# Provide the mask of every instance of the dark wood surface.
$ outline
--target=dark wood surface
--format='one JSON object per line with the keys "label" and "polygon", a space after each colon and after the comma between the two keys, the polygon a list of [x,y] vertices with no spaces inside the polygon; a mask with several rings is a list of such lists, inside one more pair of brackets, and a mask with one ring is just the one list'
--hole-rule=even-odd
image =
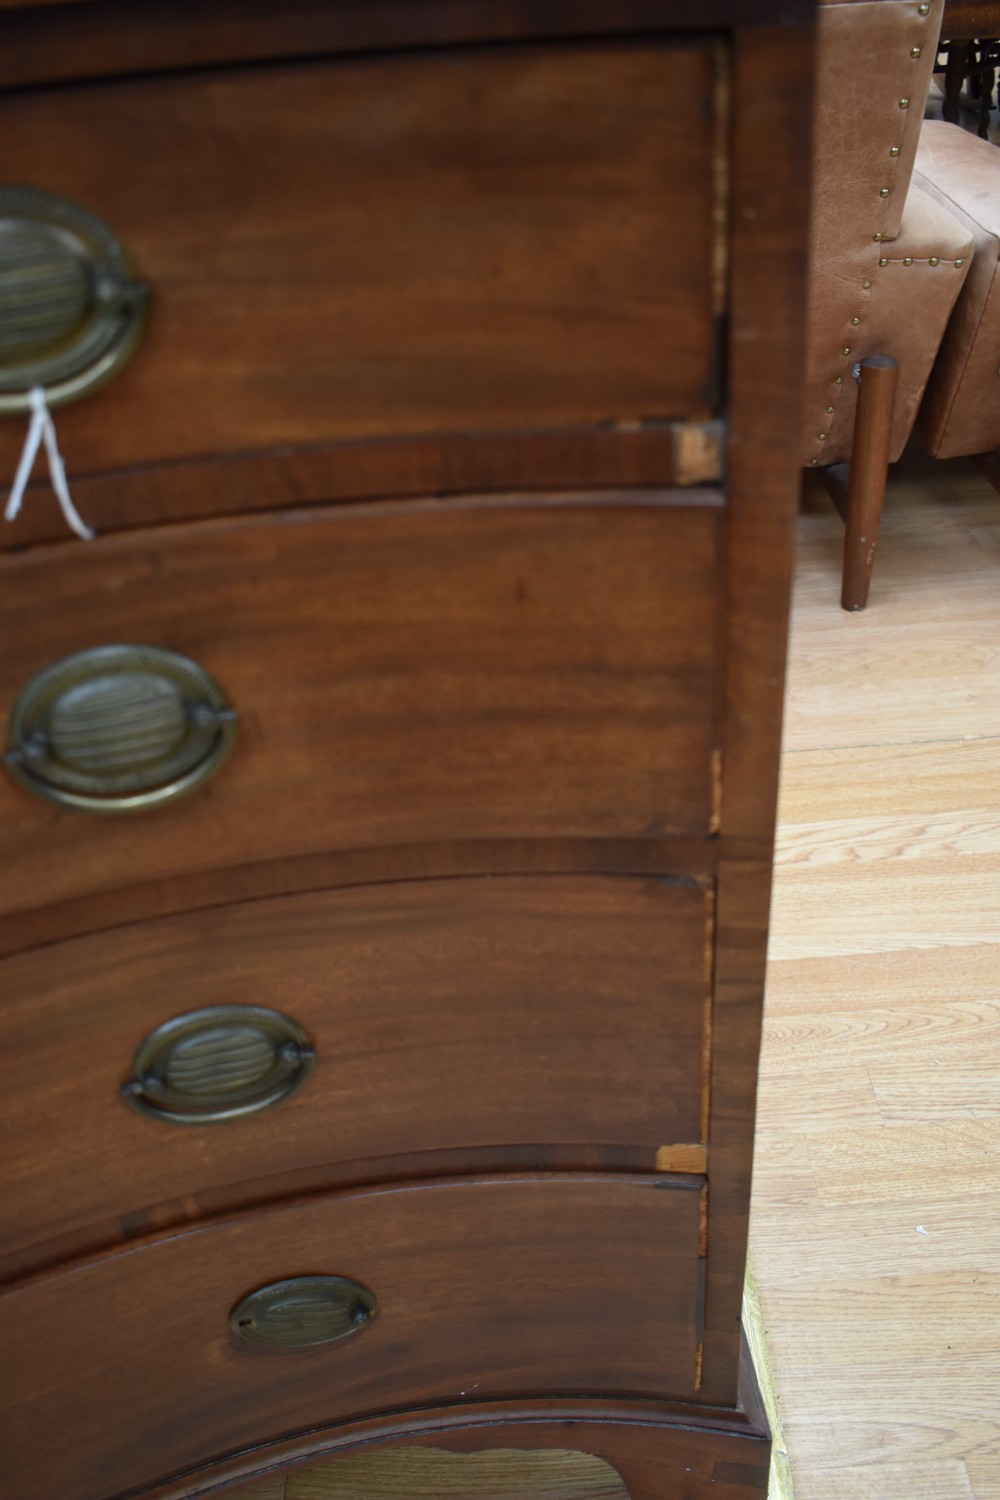
{"label": "dark wood surface", "polygon": [[740,34],[735,47],[733,76],[731,384],[727,492],[725,684],[721,707],[722,783],[719,829],[723,839],[743,842],[741,854],[720,868],[711,1118],[713,1150],[703,1389],[708,1400],[735,1400],[753,1138],[747,1123],[753,1119],[766,955],[772,843],[777,796],[786,638],[799,488],[796,427],[803,352],[810,145],[808,128],[814,37],[807,27],[767,27]]}
{"label": "dark wood surface", "polygon": [[[5,781],[0,793],[9,857],[0,951],[91,1048],[131,984],[207,997],[241,944],[262,976],[300,960],[276,911],[309,911],[302,987],[324,1028],[332,1018],[314,987],[318,968],[404,974],[406,953],[337,946],[325,914],[385,907],[426,956],[427,1000],[359,1106],[353,1157],[336,1165],[339,1193],[312,1147],[284,1168],[277,1134],[236,1168],[209,1139],[198,1190],[164,1150],[150,1194],[120,1162],[32,1235],[46,1244],[5,1298],[5,1412],[17,1432],[12,1499],[183,1498],[372,1441],[442,1442],[450,1448],[573,1446],[609,1458],[636,1500],[747,1500],[766,1491],[767,1436],[741,1389],[739,1336],[795,501],[809,154],[810,29],[759,4],[439,3],[142,6],[92,0],[0,14],[0,64],[25,91],[0,106],[18,173],[40,170],[114,219],[158,283],[149,343],[116,385],[58,421],[80,500],[107,534],[93,548],[62,541],[41,486],[0,570],[3,703],[49,661],[101,639],[149,639],[205,661],[243,716],[235,757],[197,799],[129,824],[57,813]],[[398,1339],[383,1318],[348,1348],[312,1352],[309,1377],[239,1362],[219,1332],[218,1309],[269,1276],[334,1267],[364,1280],[364,1256],[386,1285],[409,1294]],[[529,959],[548,1000],[518,1024],[531,1091],[518,1124],[548,1138],[476,1145],[477,1110],[502,1116],[505,1066],[470,1066],[452,1117],[443,1085],[400,1153],[393,1143],[425,1081],[406,1057],[443,1033],[478,962],[475,997],[452,1039],[508,1057],[504,979]],[[675,1054],[654,1043],[673,1011],[643,996],[695,984],[687,922],[679,981],[670,932],[629,915],[639,876],[680,877],[658,899],[709,903],[715,924],[699,955],[712,1000]],[[655,1084],[607,1028],[646,1004],[649,1051],[672,1078],[659,1105],[697,1118],[700,1173],[630,1178],[653,1137]],[[453,888],[464,922],[435,926],[436,901],[407,916],[432,875]],[[549,911],[564,913],[573,953],[563,960],[558,919],[544,949],[531,934]],[[370,1048],[404,1008],[366,1001]],[[133,150],[112,121],[128,119],[150,170],[115,173]],[[583,884],[608,896],[582,923],[567,914]],[[346,1383],[312,1378],[338,1352],[358,1361]],[[137,1000],[119,1029],[126,1053],[146,1023]],[[299,81],[331,133],[294,115]],[[537,904],[491,905],[497,888],[539,891]],[[259,1123],[300,1118],[308,1091]],[[528,1191],[501,1174],[553,1168]],[[514,39],[451,60],[441,48]],[[310,315],[315,306],[337,314],[342,340]],[[75,977],[55,940],[77,934]],[[589,1131],[566,1137],[586,1094]],[[608,990],[614,969],[634,980],[621,999]],[[103,73],[98,86],[33,87]],[[407,1170],[420,1184],[364,1186]],[[464,1404],[406,1415],[408,1401]],[[41,1133],[60,1126],[55,1088]],[[182,66],[243,65],[184,77]],[[426,1077],[446,1076],[447,1043]],[[602,1144],[601,1111],[621,1126]]]}
{"label": "dark wood surface", "polygon": [[[841,606],[849,612],[864,609],[867,602],[885,493],[899,362],[887,356],[871,356],[861,361],[852,456],[842,514],[846,525]],[[837,504],[836,478],[832,492]]]}
{"label": "dark wood surface", "polygon": [[[270,454],[225,455],[88,476],[74,473],[71,484],[75,503],[99,536],[166,523],[294,506],[438,495],[506,493],[528,490],[607,490],[698,485],[717,488],[723,465],[722,423],[658,423],[623,429],[565,429],[561,431],[471,435],[455,433],[434,437],[348,443]],[[66,523],[45,473],[33,480],[20,516],[0,531],[0,551],[67,539]]]}
{"label": "dark wood surface", "polygon": [[[0,0],[0,86],[26,86],[49,81],[150,73],[230,62],[434,46],[446,43],[499,42],[531,38],[584,37],[644,33],[723,30],[734,26],[759,24],[766,9],[759,0],[625,0],[610,7],[605,0],[389,0],[289,0],[278,8],[266,0],[215,0],[209,9],[199,0],[144,0],[140,7],[128,0]],[[790,23],[812,15],[812,0],[783,0],[782,13]]]}
{"label": "dark wood surface", "polygon": [[[60,444],[73,477],[225,454],[351,440],[708,417],[717,398],[714,264],[713,129],[719,55],[712,46],[620,44],[600,48],[516,47],[181,75],[0,99],[5,175],[75,199],[114,227],[151,292],[147,331],[129,366],[101,391],[59,413]],[[0,468],[13,472],[23,436],[23,418],[0,421]]]}
{"label": "dark wood surface", "polygon": [[[35,1500],[40,1490],[67,1500],[100,1500],[251,1445],[391,1408],[522,1395],[684,1395],[693,1390],[698,1337],[700,1194],[697,1178],[688,1188],[645,1179],[554,1176],[468,1180],[343,1194],[226,1220],[29,1282],[0,1299],[5,1353],[0,1383],[6,1500]],[[348,1276],[375,1292],[379,1313],[362,1331],[334,1344],[275,1354],[239,1346],[229,1330],[229,1311],[250,1291],[285,1277],[319,1273]]]}
{"label": "dark wood surface", "polygon": [[[364,1460],[381,1452],[390,1456],[430,1450],[448,1453],[549,1453],[570,1444],[598,1456],[626,1481],[630,1500],[762,1500],[767,1491],[769,1446],[767,1425],[746,1343],[742,1344],[737,1404],[730,1408],[714,1408],[685,1401],[537,1401],[528,1406],[514,1402],[498,1402],[395,1415],[388,1419],[352,1424],[241,1454],[222,1464],[145,1492],[149,1500],[191,1500],[195,1496],[224,1494],[236,1500],[278,1500],[269,1491],[288,1477],[290,1500],[298,1500],[299,1481],[345,1461],[360,1460],[354,1470],[365,1474]],[[252,1474],[259,1476],[252,1487],[231,1488],[232,1480]],[[467,1500],[451,1474],[447,1494]],[[468,1490],[468,1499],[484,1494],[495,1497],[496,1487]]]}
{"label": "dark wood surface", "polygon": [[224,881],[214,869],[154,879],[0,917],[0,957],[158,917],[218,908],[279,895],[313,892],[378,883],[386,879],[411,880],[536,873],[645,875],[711,883],[722,858],[760,854],[757,847],[711,836],[640,839],[502,839],[348,849],[282,859],[264,859],[226,869]]}
{"label": "dark wood surface", "polygon": [[241,717],[237,748],[215,779],[187,801],[144,814],[107,818],[53,808],[3,776],[0,799],[8,855],[0,903],[8,912],[173,874],[221,871],[249,861],[361,846],[531,836],[651,837],[708,831],[711,818],[710,762],[716,646],[719,509],[676,493],[411,503],[215,523],[37,551],[0,561],[2,632],[10,645],[0,664],[0,698],[5,712],[28,681],[47,664],[88,646],[131,641],[170,648],[201,663],[218,681]]}
{"label": "dark wood surface", "polygon": [[961,40],[1000,36],[1000,3],[996,0],[945,0],[941,32],[942,38]]}
{"label": "dark wood surface", "polygon": [[[445,1153],[476,1168],[483,1153],[517,1149],[519,1164],[547,1167],[604,1152],[620,1167],[652,1172],[659,1147],[701,1140],[708,985],[704,951],[712,913],[711,890],[659,879],[510,877],[392,884],[264,902],[138,926],[13,958],[0,968],[0,1083],[11,1122],[0,1167],[0,1196],[6,1205],[0,1248],[29,1266],[52,1240],[93,1244],[108,1219],[135,1233],[139,1226],[167,1222],[171,1206],[190,1219],[204,1212],[213,1192],[235,1183],[237,1204],[292,1190],[304,1171],[333,1185],[358,1161],[384,1157],[383,1174],[400,1178]],[[137,1046],[164,1021],[202,1006],[265,1005],[298,1020],[317,1050],[315,1069],[295,1097],[252,1118],[196,1127],[153,1120],[126,1106],[119,1093]]]}

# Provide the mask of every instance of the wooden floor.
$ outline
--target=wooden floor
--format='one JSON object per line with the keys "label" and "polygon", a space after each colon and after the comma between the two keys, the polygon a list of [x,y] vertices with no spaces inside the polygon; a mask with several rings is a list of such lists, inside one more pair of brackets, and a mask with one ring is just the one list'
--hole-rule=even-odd
{"label": "wooden floor", "polygon": [[923,462],[906,463],[892,482],[868,612],[848,616],[837,607],[841,526],[819,487],[807,495],[794,612],[751,1248],[796,1500],[1000,1500],[1000,499],[970,465]]}
{"label": "wooden floor", "polygon": [[304,1469],[227,1492],[223,1500],[628,1500],[628,1495],[616,1472],[600,1459],[571,1451],[494,1451],[468,1455],[450,1454],[441,1450],[412,1448],[345,1456],[333,1462]]}

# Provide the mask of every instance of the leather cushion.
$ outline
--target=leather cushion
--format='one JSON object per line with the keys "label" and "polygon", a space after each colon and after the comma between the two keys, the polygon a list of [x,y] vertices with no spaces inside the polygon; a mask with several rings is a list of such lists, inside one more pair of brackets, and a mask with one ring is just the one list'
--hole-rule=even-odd
{"label": "leather cushion", "polygon": [[974,260],[950,321],[928,387],[918,424],[921,436],[932,455],[943,458],[990,451],[1000,447],[1000,191],[1000,158],[996,146],[944,122],[927,122],[922,134],[917,163],[920,187],[954,214],[975,238]]}

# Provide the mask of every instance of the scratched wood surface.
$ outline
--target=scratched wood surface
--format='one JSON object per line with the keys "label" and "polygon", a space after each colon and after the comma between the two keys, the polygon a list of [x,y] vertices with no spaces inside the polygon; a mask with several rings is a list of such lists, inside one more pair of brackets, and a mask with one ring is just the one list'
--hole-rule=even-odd
{"label": "scratched wood surface", "polygon": [[851,617],[836,607],[841,523],[817,491],[804,507],[792,640],[751,1246],[796,1500],[996,1500],[1000,1493],[998,1304],[1000,1300],[1000,816],[997,792],[1000,749],[998,618],[1000,607],[1000,501],[971,463],[938,464],[911,458],[892,483],[869,610]]}

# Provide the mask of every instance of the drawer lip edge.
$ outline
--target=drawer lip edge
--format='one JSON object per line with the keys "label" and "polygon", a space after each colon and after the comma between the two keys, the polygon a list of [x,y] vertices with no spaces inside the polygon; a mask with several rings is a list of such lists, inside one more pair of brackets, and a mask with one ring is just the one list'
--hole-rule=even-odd
{"label": "drawer lip edge", "polygon": [[657,1192],[692,1192],[700,1195],[708,1182],[707,1176],[629,1171],[613,1172],[582,1169],[575,1171],[489,1171],[405,1180],[395,1179],[299,1194],[288,1198],[250,1204],[193,1221],[172,1225],[53,1265],[37,1268],[0,1286],[0,1306],[7,1299],[67,1276],[75,1275],[167,1243],[194,1238],[207,1232],[253,1221],[268,1211],[283,1214],[306,1210],[320,1202],[347,1202],[409,1193],[468,1190],[483,1187],[536,1183],[544,1185],[607,1186],[629,1187]]}

